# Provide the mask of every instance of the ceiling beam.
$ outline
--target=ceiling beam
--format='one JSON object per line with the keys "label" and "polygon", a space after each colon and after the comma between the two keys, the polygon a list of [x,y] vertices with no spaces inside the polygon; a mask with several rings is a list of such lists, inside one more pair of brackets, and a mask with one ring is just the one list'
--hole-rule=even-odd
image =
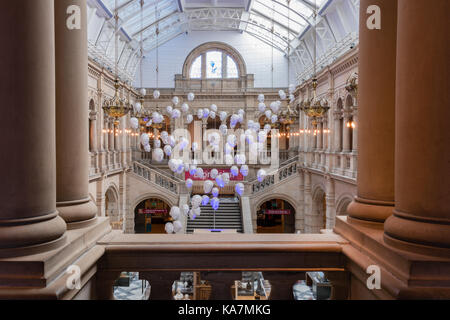
{"label": "ceiling beam", "polygon": [[275,24],[284,29],[289,33],[293,34],[294,36],[298,36],[299,34],[299,32],[297,32],[291,28],[287,28],[289,27],[281,23],[276,20],[269,17],[263,13],[255,9],[253,9],[252,12],[254,14],[261,17],[273,22]]}
{"label": "ceiling beam", "polygon": [[127,7],[131,4],[139,0],[128,0],[128,1],[119,6],[116,10],[115,8],[115,12],[119,12]]}
{"label": "ceiling beam", "polygon": [[[134,26],[140,23],[140,19],[132,24],[130,24],[125,21],[128,21],[136,17],[136,16],[140,14],[140,10],[139,10],[135,12],[134,12],[125,18],[124,19],[124,26],[125,28],[129,28]],[[157,1],[152,2],[154,3],[149,4],[146,6],[144,6],[144,12],[145,16],[155,15],[156,17],[156,8],[155,3],[156,5]],[[160,12],[172,6],[172,2],[168,2],[160,8],[161,7],[158,7],[158,11]],[[149,12],[147,12],[150,7],[151,7],[155,8],[153,9]]]}
{"label": "ceiling beam", "polygon": [[173,11],[162,18],[161,18],[146,26],[140,30],[133,34],[133,37],[135,37],[141,33],[147,30],[153,26],[160,23],[165,20],[178,13],[178,10],[175,10]]}

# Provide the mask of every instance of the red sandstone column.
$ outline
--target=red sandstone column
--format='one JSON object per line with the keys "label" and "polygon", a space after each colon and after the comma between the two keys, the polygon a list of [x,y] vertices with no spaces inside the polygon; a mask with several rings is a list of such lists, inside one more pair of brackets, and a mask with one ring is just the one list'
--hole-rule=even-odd
{"label": "red sandstone column", "polygon": [[88,63],[87,50],[87,7],[86,0],[55,0],[55,19],[56,59],[56,131],[57,165],[57,206],[61,217],[69,224],[68,228],[77,228],[85,225],[88,220],[92,221],[96,218],[97,206],[90,200],[88,191],[89,175],[88,124],[88,81],[87,67]]}
{"label": "red sandstone column", "polygon": [[[421,0],[399,0],[398,26],[396,132],[395,187],[396,199],[394,215],[385,222],[385,241],[394,246],[418,252],[436,253],[442,256],[450,256],[450,115],[450,58],[450,35],[448,31],[448,15],[450,11],[450,0],[436,0],[431,3]],[[416,44],[420,40],[420,47]]]}
{"label": "red sandstone column", "polygon": [[5,46],[0,52],[0,96],[2,100],[4,112],[0,132],[2,151],[0,158],[0,165],[2,169],[0,188],[0,256],[21,254],[20,247],[37,246],[24,254],[34,253],[64,243],[65,223],[58,215],[56,208],[55,141],[55,95],[55,74],[53,0],[16,0],[0,2],[0,35]]}
{"label": "red sandstone column", "polygon": [[[356,219],[381,223],[392,214],[394,203],[394,192],[395,98],[396,41],[397,11],[397,0],[361,0],[360,5],[359,83],[358,94],[359,104],[358,145],[358,169],[357,196],[348,208],[349,220]],[[371,15],[366,13],[370,5],[377,5],[381,10],[381,29],[368,30],[367,21]],[[351,146],[344,146],[344,151],[350,151]]]}

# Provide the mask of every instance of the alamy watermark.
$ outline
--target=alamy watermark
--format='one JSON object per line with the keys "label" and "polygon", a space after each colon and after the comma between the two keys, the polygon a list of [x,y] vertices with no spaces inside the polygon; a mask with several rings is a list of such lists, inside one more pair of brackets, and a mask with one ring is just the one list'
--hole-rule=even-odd
{"label": "alamy watermark", "polygon": [[70,290],[80,290],[81,288],[81,268],[76,265],[72,265],[67,268],[66,273],[67,274],[69,275],[66,281],[66,287]]}
{"label": "alamy watermark", "polygon": [[368,289],[371,290],[380,290],[381,288],[381,270],[379,266],[375,265],[371,265],[366,269],[366,273],[370,275],[367,280],[366,283]]}

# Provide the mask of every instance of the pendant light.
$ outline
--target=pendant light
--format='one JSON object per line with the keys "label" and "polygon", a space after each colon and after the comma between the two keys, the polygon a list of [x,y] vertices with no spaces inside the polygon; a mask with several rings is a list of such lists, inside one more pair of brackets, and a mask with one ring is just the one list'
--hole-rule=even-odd
{"label": "pendant light", "polygon": [[131,110],[131,106],[127,100],[120,97],[119,93],[120,85],[119,79],[118,52],[119,30],[119,20],[118,11],[117,0],[115,0],[115,16],[114,14],[115,22],[115,79],[114,83],[115,93],[113,98],[104,101],[103,105],[103,109],[106,115],[110,117],[114,118],[115,127],[119,124],[119,119],[123,117],[128,114]]}
{"label": "pendant light", "polygon": [[300,108],[311,120],[313,126],[316,127],[318,122],[318,119],[322,117],[327,113],[330,108],[327,99],[319,100],[317,97],[317,89],[318,85],[317,72],[317,26],[317,9],[316,0],[315,0],[314,17],[314,60],[313,69],[314,67],[312,83],[313,93],[313,98],[308,101],[302,103]]}

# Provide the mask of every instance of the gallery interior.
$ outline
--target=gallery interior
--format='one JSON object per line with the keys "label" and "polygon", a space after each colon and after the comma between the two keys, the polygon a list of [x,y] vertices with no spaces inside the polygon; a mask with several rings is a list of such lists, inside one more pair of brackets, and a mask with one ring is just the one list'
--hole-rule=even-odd
{"label": "gallery interior", "polygon": [[450,299],[450,65],[449,0],[6,0],[0,2],[0,34],[5,44],[0,53],[0,97],[5,99],[5,120],[0,127],[3,172],[0,187],[0,299],[95,300],[351,300]]}

